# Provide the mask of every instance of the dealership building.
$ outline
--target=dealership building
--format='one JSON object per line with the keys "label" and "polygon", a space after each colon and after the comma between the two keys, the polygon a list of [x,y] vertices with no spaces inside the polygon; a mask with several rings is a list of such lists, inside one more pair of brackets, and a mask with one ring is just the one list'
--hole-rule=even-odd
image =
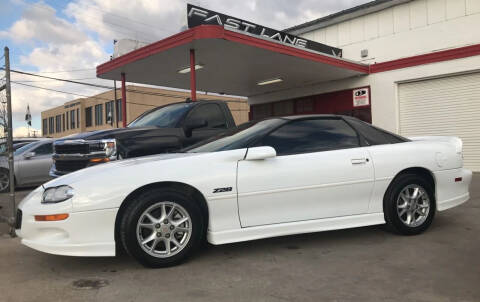
{"label": "dealership building", "polygon": [[186,12],[190,29],[122,55],[97,67],[97,77],[145,84],[164,86],[190,90],[193,100],[199,91],[248,97],[251,120],[274,116],[319,113],[344,114],[354,116],[378,126],[405,136],[452,135],[463,138],[465,166],[475,171],[480,171],[480,29],[480,0],[378,0],[280,31],[207,9],[189,5]]}

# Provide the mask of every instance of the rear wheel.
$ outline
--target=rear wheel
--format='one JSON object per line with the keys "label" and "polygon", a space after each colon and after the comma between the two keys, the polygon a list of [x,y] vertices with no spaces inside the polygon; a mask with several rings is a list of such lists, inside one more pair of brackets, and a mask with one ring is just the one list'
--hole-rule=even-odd
{"label": "rear wheel", "polygon": [[0,193],[4,193],[9,191],[10,183],[10,178],[9,171],[6,169],[0,169]]}
{"label": "rear wheel", "polygon": [[124,247],[127,252],[145,266],[154,268],[172,266],[180,263],[190,256],[203,240],[206,231],[205,220],[198,205],[195,201],[181,192],[172,189],[166,190],[154,189],[143,194],[131,202],[121,222],[121,239]]}
{"label": "rear wheel", "polygon": [[431,184],[422,177],[414,174],[405,174],[397,177],[391,185],[386,194],[384,201],[384,213],[386,222],[391,231],[405,235],[415,235],[424,232],[431,224],[434,218],[436,209],[435,202],[434,191]]}

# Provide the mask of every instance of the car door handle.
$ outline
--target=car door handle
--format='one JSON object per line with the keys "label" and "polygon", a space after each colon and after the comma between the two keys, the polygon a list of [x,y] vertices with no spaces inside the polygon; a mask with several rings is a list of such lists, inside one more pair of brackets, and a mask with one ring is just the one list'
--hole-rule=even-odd
{"label": "car door handle", "polygon": [[352,165],[356,165],[365,164],[370,160],[367,158],[359,158],[355,159],[351,159],[351,161]]}

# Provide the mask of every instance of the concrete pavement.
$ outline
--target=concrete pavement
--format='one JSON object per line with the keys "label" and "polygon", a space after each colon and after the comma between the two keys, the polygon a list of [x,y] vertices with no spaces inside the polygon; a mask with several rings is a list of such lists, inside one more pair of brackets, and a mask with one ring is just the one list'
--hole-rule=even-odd
{"label": "concrete pavement", "polygon": [[[6,234],[0,235],[0,301],[177,301],[480,301],[480,175],[476,174],[471,188],[472,198],[468,203],[437,215],[431,229],[419,236],[407,237],[392,235],[379,226],[285,237],[219,246],[208,246],[185,264],[172,268],[152,270],[144,268],[125,255],[114,258],[82,258],[55,256],[34,251],[20,244],[19,239],[11,239]],[[0,234],[7,228],[0,226]]]}

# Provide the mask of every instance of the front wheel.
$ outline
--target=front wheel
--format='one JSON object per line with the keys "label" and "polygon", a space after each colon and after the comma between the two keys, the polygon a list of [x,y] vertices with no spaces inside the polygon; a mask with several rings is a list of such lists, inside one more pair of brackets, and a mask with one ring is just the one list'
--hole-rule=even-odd
{"label": "front wheel", "polygon": [[405,235],[415,235],[424,232],[431,224],[434,218],[436,210],[434,192],[431,184],[422,177],[414,174],[405,174],[397,177],[391,185],[386,194],[384,201],[384,213],[387,226],[394,232]]}
{"label": "front wheel", "polygon": [[127,252],[145,266],[154,268],[172,266],[180,263],[190,256],[203,240],[206,229],[205,222],[198,204],[188,196],[176,190],[160,190],[156,189],[143,194],[131,202],[125,213],[121,223],[121,239],[124,247]]}

